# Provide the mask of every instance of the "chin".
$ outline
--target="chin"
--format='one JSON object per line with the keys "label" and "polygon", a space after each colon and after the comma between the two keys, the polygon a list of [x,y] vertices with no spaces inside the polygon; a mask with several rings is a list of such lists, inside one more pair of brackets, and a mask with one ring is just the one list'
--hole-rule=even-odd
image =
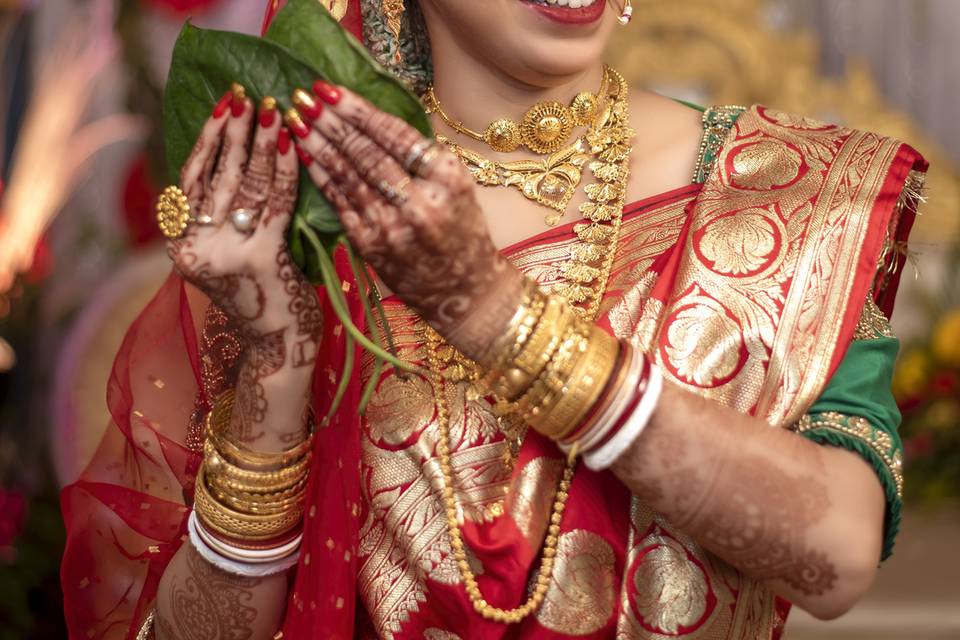
{"label": "chin", "polygon": [[519,80],[528,84],[549,86],[554,78],[557,83],[594,67],[599,63],[617,21],[616,3],[605,0],[420,0],[422,6],[449,31],[462,47]]}

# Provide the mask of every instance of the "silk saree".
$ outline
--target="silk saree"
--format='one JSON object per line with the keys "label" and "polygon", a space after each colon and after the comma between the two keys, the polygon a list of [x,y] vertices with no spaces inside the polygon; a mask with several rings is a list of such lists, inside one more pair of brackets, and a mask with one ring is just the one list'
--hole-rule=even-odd
{"label": "silk saree", "polygon": [[[447,394],[456,490],[472,562],[485,598],[495,606],[513,606],[526,598],[564,458],[554,445],[531,431],[514,452],[485,397],[453,375],[435,389],[427,377],[385,369],[364,417],[355,413],[362,385],[374,370],[371,358],[348,351],[343,328],[328,320],[314,387],[316,411],[323,415],[345,357],[360,357],[360,374],[348,387],[346,401],[317,436],[302,554],[292,580],[283,638],[491,639],[502,638],[732,639],[779,638],[790,606],[760,584],[722,562],[641,502],[612,475],[577,468],[563,521],[552,583],[542,609],[519,625],[505,626],[478,617],[466,597],[449,546],[439,486],[435,393]],[[876,469],[888,499],[886,556],[896,529],[902,480],[896,411],[889,393],[889,374],[897,347],[887,324],[926,165],[919,153],[894,140],[756,106],[748,110],[721,108],[706,111],[702,157],[694,184],[626,206],[616,258],[597,322],[657,360],[669,382],[822,443],[856,451]],[[107,390],[113,421],[89,470],[62,494],[69,539],[62,575],[72,638],[131,638],[152,604],[163,569],[183,542],[194,476],[200,462],[201,418],[212,400],[231,383],[241,345],[220,312],[190,304],[189,293],[173,275],[127,334]],[[567,224],[503,250],[521,269],[549,289],[558,284],[577,237]],[[425,360],[423,323],[397,299],[387,298],[383,307],[400,357],[421,365]],[[339,260],[343,284],[358,324],[364,319],[346,260]],[[241,619],[246,602],[222,602],[218,606],[235,608]]]}

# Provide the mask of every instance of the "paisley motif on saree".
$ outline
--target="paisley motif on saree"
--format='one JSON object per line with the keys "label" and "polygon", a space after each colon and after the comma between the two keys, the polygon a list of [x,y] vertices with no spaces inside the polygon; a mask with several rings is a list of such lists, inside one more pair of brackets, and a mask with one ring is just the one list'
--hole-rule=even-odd
{"label": "paisley motif on saree", "polygon": [[[798,419],[823,389],[849,343],[891,233],[902,240],[909,228],[910,209],[893,226],[896,204],[909,172],[926,168],[921,156],[907,146],[879,136],[837,127],[755,106],[738,118],[704,184],[680,189],[626,207],[620,245],[599,322],[655,356],[672,382],[783,427]],[[402,379],[386,371],[361,427],[363,520],[358,547],[358,595],[377,632],[385,638],[443,637],[718,638],[778,638],[788,608],[761,585],[722,563],[629,494],[614,477],[579,469],[573,483],[558,550],[555,576],[543,608],[518,629],[484,621],[472,611],[452,561],[438,491],[435,409],[429,381],[413,374]],[[447,385],[457,494],[482,591],[493,605],[510,606],[523,600],[543,536],[562,460],[554,446],[533,433],[526,438],[511,476],[502,462],[507,449],[485,398],[471,398],[465,385]],[[569,227],[559,227],[504,251],[523,270],[548,288],[559,280],[562,264],[576,239]],[[387,315],[402,357],[423,361],[419,320],[399,302],[386,300]],[[505,514],[489,523],[483,516],[484,507],[502,498],[508,487]]]}

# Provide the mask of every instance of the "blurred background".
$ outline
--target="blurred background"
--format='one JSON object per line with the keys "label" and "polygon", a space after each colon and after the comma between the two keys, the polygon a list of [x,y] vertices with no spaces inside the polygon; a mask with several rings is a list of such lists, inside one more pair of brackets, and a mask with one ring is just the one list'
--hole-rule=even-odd
{"label": "blurred background", "polygon": [[[0,0],[0,178],[7,188],[0,196],[0,640],[65,638],[57,573],[63,535],[57,499],[59,488],[74,479],[92,453],[107,418],[104,394],[112,359],[127,325],[155,290],[168,268],[151,207],[165,174],[160,128],[160,99],[170,52],[180,26],[187,17],[204,26],[256,33],[264,0]],[[635,0],[635,22],[619,33],[608,58],[628,79],[666,94],[704,104],[758,102],[896,136],[920,148],[934,165],[892,324],[903,342],[894,388],[904,416],[908,504],[898,547],[869,596],[848,616],[826,625],[795,611],[788,626],[786,640],[936,640],[960,637],[960,555],[954,546],[960,532],[960,130],[956,117],[960,94],[960,0]]]}

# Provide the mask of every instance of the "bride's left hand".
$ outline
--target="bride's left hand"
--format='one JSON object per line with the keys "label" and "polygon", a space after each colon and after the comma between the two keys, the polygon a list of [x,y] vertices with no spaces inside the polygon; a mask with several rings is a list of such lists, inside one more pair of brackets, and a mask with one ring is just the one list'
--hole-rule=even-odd
{"label": "bride's left hand", "polygon": [[301,160],[315,184],[337,208],[346,233],[353,247],[375,270],[384,283],[463,353],[482,362],[491,343],[499,336],[517,308],[523,277],[496,249],[476,197],[474,182],[468,170],[445,147],[429,140],[404,121],[380,110],[353,92],[321,82],[314,84],[314,93],[298,94],[296,101],[305,125],[288,116],[287,123],[295,137]]}

